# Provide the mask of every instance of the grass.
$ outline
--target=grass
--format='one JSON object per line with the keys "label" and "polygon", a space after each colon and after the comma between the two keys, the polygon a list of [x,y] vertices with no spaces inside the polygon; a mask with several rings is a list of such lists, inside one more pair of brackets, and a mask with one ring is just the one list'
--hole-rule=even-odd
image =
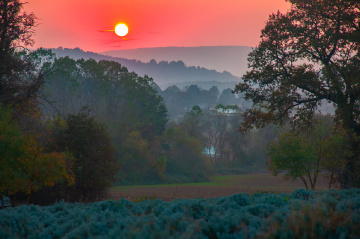
{"label": "grass", "polygon": [[[286,181],[280,176],[275,177],[268,173],[257,173],[255,174],[234,175],[216,176],[212,177],[209,182],[175,184],[143,185],[117,186],[110,189],[109,190],[110,197],[114,199],[125,198],[132,200],[136,200],[143,197],[155,197],[167,200],[172,200],[176,198],[204,198],[225,196],[237,193],[246,193],[250,194],[267,192],[272,193],[289,193],[299,188],[306,188],[300,180],[294,181]],[[327,181],[323,180],[318,182],[317,190],[326,190]]]}
{"label": "grass", "polygon": [[235,181],[239,181],[239,180],[238,176],[245,176],[243,175],[226,175],[224,176],[215,176],[211,178],[209,182],[186,183],[171,184],[167,184],[147,185],[136,185],[120,186],[112,187],[111,190],[120,190],[124,191],[133,189],[144,188],[148,188],[169,187],[176,187],[197,186],[231,186],[231,184]]}

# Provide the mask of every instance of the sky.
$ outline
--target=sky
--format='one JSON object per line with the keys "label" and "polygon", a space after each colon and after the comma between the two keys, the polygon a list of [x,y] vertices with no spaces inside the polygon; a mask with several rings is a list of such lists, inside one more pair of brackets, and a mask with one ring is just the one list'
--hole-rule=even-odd
{"label": "sky", "polygon": [[[29,0],[25,7],[25,11],[34,13],[38,19],[38,24],[34,38],[35,42],[34,48],[44,47],[49,48],[55,48],[59,47],[70,48],[78,47],[86,51],[100,52],[112,50],[174,46],[183,47],[206,46],[248,46],[255,47],[259,43],[261,31],[265,24],[270,14],[279,11],[284,13],[290,8],[290,4],[284,0]],[[123,38],[119,37],[112,31],[117,23],[124,23],[130,28],[127,36]]]}

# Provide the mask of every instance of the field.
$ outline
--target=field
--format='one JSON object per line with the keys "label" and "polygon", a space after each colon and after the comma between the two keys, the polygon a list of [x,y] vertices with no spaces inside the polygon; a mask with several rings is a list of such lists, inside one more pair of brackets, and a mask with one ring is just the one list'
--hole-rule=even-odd
{"label": "field", "polygon": [[235,238],[330,238],[360,238],[360,189],[342,190],[332,190],[316,192],[298,189],[292,193],[270,194],[266,193],[249,195],[244,193],[225,197],[206,199],[182,199],[165,202],[161,200],[145,200],[134,202],[122,199],[117,201],[111,200],[86,204],[61,202],[51,206],[44,207],[32,205],[24,205],[0,210],[0,238],[117,238]]}
{"label": "field", "polygon": [[[51,206],[44,207],[32,205],[24,205],[0,210],[0,238],[182,238],[306,238],[360,238],[360,189],[307,191],[299,181],[292,182],[283,180],[282,177],[274,177],[268,174],[250,174],[246,175],[237,175],[219,176],[212,178],[210,182],[202,183],[142,186],[124,186],[112,188],[109,192],[112,199],[86,204],[61,202]],[[319,189],[326,189],[326,180],[319,182]]]}
{"label": "field", "polygon": [[[255,174],[235,175],[218,176],[211,178],[210,182],[199,183],[179,184],[159,185],[125,186],[114,187],[109,190],[110,199],[118,200],[122,198],[133,201],[144,199],[151,199],[158,198],[167,201],[177,199],[208,198],[227,196],[240,193],[252,194],[261,192],[280,193],[289,193],[294,191],[299,188],[305,188],[304,184],[299,180],[293,181],[286,181],[280,176],[275,177],[268,173],[259,173]],[[326,190],[328,185],[326,179],[320,179],[317,185],[317,190]]]}

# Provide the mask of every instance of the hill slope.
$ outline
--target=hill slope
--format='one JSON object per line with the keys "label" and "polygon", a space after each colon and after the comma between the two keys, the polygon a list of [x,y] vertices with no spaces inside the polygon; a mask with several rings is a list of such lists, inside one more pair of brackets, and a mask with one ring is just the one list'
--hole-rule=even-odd
{"label": "hill slope", "polygon": [[156,62],[155,60],[146,63],[136,60],[131,60],[123,58],[107,56],[92,52],[85,52],[78,48],[70,49],[56,48],[58,49],[52,49],[55,54],[60,57],[68,56],[74,59],[78,59],[82,58],[87,59],[92,58],[96,60],[110,60],[118,62],[129,69],[129,71],[135,71],[139,76],[147,75],[151,76],[158,85],[163,88],[165,86],[182,82],[206,82],[210,81],[221,82],[239,82],[240,78],[235,76],[228,72],[220,72],[213,70],[209,70],[202,67],[188,67],[183,61],[173,61],[169,62],[165,61]]}
{"label": "hill slope", "polygon": [[100,54],[116,57],[120,57],[128,59],[134,59],[147,62],[154,58],[157,61],[176,61],[180,60],[190,66],[200,66],[209,69],[213,69],[220,72],[227,71],[234,75],[241,77],[247,71],[247,56],[251,51],[251,47],[243,46],[205,46],[201,47],[169,47],[147,48],[130,49],[122,50],[116,50],[103,52]]}

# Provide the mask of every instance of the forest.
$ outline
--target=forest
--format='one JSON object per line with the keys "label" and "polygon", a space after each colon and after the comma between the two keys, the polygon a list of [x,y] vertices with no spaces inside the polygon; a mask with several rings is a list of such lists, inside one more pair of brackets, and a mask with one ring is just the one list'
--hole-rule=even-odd
{"label": "forest", "polygon": [[[50,49],[29,50],[37,20],[35,15],[24,11],[21,0],[0,1],[0,195],[10,197],[13,207],[0,210],[0,237],[63,237],[78,238],[115,236],[120,233],[126,237],[151,237],[248,238],[269,237],[274,238],[355,237],[360,235],[359,187],[360,183],[360,62],[359,43],[360,35],[359,2],[350,0],[335,1],[289,0],[293,7],[287,14],[273,13],[264,27],[260,43],[249,55],[249,70],[233,89],[227,88],[220,91],[216,85],[206,90],[193,83],[181,89],[174,84],[162,91],[152,77],[131,71],[120,63],[112,60],[76,59],[66,56],[58,56]],[[141,200],[137,202],[108,200],[108,189],[115,186],[205,182],[215,175],[245,174],[264,171],[288,180],[301,180],[305,188],[289,194],[275,194],[260,192],[253,195],[243,194],[210,199],[177,200],[170,202],[158,200]],[[329,191],[315,192],[320,178],[326,179]],[[168,65],[184,68],[183,62],[158,63],[152,60],[148,65]],[[321,113],[321,106],[328,103],[335,109],[332,114]]]}

